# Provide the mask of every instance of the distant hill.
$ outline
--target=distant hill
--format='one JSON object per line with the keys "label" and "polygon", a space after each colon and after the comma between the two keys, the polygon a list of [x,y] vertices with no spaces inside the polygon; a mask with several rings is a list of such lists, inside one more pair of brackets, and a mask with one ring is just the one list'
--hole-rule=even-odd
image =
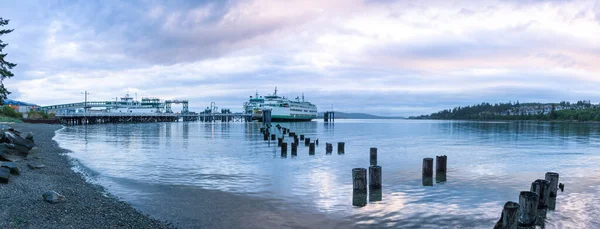
{"label": "distant hill", "polygon": [[[336,110],[335,114],[335,118],[338,119],[404,119],[404,117],[400,117],[398,116],[394,117],[388,116],[379,116],[370,114],[362,113],[351,113],[337,112]],[[318,118],[322,119],[323,117],[323,112],[318,113]]]}

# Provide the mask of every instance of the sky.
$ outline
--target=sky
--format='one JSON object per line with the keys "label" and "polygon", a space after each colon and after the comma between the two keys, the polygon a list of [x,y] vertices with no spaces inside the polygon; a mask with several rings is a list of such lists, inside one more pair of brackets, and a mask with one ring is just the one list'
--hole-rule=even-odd
{"label": "sky", "polygon": [[317,0],[162,1],[87,1],[17,0],[1,2],[0,17],[11,20],[7,27],[16,30],[0,39],[10,44],[4,49],[6,60],[19,65],[12,71],[16,76],[3,82],[12,93],[9,98],[44,105],[84,101],[83,91],[89,91],[88,99],[95,101],[113,100],[126,94],[173,99],[188,99],[192,111],[200,111],[214,102],[219,107],[241,112],[243,102],[257,92],[261,95],[271,94],[276,86],[279,95],[294,98],[304,93],[305,99],[317,105],[320,111],[332,109],[345,112],[361,112],[392,116],[407,116],[425,114],[449,108],[487,102],[550,102],[588,100],[600,103],[600,1],[532,0],[472,1]]}

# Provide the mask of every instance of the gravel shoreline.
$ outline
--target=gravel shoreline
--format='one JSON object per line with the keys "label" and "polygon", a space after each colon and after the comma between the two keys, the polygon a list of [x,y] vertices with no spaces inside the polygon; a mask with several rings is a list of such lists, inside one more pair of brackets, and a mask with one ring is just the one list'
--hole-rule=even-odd
{"label": "gravel shoreline", "polygon": [[[71,169],[72,165],[71,159],[64,155],[69,150],[61,149],[53,139],[56,130],[63,128],[59,125],[43,124],[8,124],[13,128],[24,133],[32,131],[36,145],[29,155],[27,160],[37,160],[47,167],[35,170],[27,167],[27,161],[16,162],[22,174],[12,176],[8,184],[0,184],[0,228],[172,228],[172,225],[159,221],[141,213],[128,204],[115,198],[106,196],[102,187],[88,183],[82,176]],[[66,202],[54,204],[44,202],[41,196],[47,190],[54,190],[66,197]]]}

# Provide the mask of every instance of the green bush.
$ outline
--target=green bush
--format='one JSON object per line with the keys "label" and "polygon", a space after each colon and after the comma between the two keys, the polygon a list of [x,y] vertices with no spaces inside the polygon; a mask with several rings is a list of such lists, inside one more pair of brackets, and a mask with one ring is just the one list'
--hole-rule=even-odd
{"label": "green bush", "polygon": [[30,111],[29,110],[27,118],[30,119],[48,119],[48,114],[44,113],[46,112],[36,111],[32,111],[34,110]]}
{"label": "green bush", "polygon": [[20,119],[22,118],[22,114],[21,114],[14,109],[8,106],[2,106],[2,109],[0,109],[0,116],[10,117],[11,118]]}

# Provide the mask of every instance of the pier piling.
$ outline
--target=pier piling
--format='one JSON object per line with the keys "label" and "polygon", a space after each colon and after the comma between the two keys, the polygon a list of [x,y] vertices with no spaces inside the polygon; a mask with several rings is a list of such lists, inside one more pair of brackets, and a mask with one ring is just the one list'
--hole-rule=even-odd
{"label": "pier piling", "polygon": [[333,149],[333,147],[331,143],[326,143],[326,148],[325,146],[326,150],[326,154],[331,154]]}
{"label": "pier piling", "polygon": [[282,138],[278,138],[278,146],[279,148],[282,144],[283,140]]}
{"label": "pier piling", "polygon": [[308,146],[310,143],[310,138],[305,138],[305,146]]}
{"label": "pier piling", "polygon": [[370,149],[370,165],[372,166],[376,166],[377,164],[377,148],[373,147],[371,148]]}
{"label": "pier piling", "polygon": [[445,155],[441,156],[436,156],[436,173],[439,172],[443,172],[443,173],[447,172],[447,156]]}
{"label": "pier piling", "polygon": [[501,219],[502,227],[500,228],[507,229],[517,229],[518,222],[519,218],[519,204],[511,201],[509,201],[505,203],[502,213],[502,217]]}
{"label": "pier piling", "polygon": [[550,198],[558,196],[557,195],[559,178],[559,174],[554,172],[547,172],[545,175],[545,179],[549,181],[550,181],[549,196]]}
{"label": "pier piling", "polygon": [[315,144],[316,143],[312,142],[310,143],[309,144],[309,155],[314,155],[315,153]]}
{"label": "pier piling", "polygon": [[293,156],[297,156],[297,148],[298,144],[296,143],[292,143],[291,146],[291,155]]}
{"label": "pier piling", "polygon": [[538,195],[534,192],[528,191],[521,191],[519,197],[519,203],[520,209],[519,224],[522,226],[531,226],[535,224],[537,215],[537,208],[539,199]]}
{"label": "pier piling", "polygon": [[433,158],[424,158],[423,161],[423,168],[422,172],[424,176],[432,176],[433,174]]}
{"label": "pier piling", "polygon": [[305,138],[305,136],[304,135],[300,135],[300,140],[304,140]]}
{"label": "pier piling", "polygon": [[354,168],[352,170],[353,186],[353,190],[366,193],[367,191],[367,170],[364,168]]}
{"label": "pier piling", "polygon": [[534,181],[531,186],[531,192],[535,192],[538,195],[539,199],[538,205],[538,209],[542,209],[547,208],[549,201],[550,181],[541,179],[537,179],[539,180]]}
{"label": "pier piling", "polygon": [[276,135],[275,134],[271,134],[271,140],[276,140]]}
{"label": "pier piling", "polygon": [[287,142],[282,142],[281,145],[281,155],[282,157],[286,157],[287,155]]}
{"label": "pier piling", "polygon": [[382,185],[382,173],[381,166],[373,165],[372,164],[369,168],[369,186],[372,188],[376,189],[380,189]]}
{"label": "pier piling", "polygon": [[344,154],[345,152],[345,142],[338,142],[338,147],[337,145],[338,149],[337,147],[338,151],[338,154]]}

